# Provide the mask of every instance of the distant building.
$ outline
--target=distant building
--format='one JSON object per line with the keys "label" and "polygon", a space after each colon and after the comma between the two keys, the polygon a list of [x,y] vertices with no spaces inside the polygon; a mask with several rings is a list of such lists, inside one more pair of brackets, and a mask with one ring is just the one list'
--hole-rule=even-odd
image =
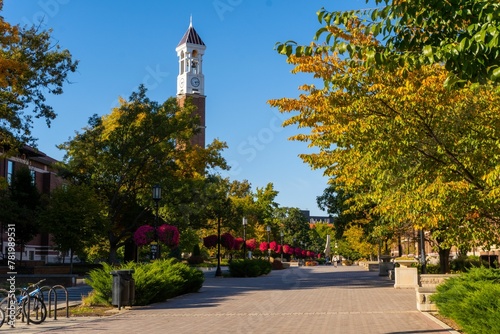
{"label": "distant building", "polygon": [[311,216],[309,210],[301,210],[301,212],[310,224],[323,223],[332,224],[333,222],[333,217],[327,216]]}

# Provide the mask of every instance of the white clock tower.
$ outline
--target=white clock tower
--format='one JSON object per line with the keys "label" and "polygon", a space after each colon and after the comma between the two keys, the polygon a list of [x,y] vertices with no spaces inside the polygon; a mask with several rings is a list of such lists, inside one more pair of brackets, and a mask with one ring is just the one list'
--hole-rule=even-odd
{"label": "white clock tower", "polygon": [[188,29],[184,35],[176,48],[177,55],[179,60],[179,73],[177,77],[177,95],[180,106],[183,106],[187,97],[191,98],[192,103],[197,107],[196,115],[200,118],[200,131],[191,142],[204,148],[205,144],[205,105],[204,84],[205,82],[203,72],[203,57],[206,46],[197,33],[192,24],[192,20],[190,20],[190,24]]}

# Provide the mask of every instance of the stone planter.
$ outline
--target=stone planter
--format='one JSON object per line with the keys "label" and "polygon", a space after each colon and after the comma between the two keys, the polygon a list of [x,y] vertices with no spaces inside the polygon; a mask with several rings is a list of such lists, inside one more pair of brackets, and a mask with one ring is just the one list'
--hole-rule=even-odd
{"label": "stone planter", "polygon": [[393,270],[394,268],[394,263],[390,262],[380,262],[379,267],[379,276],[389,276],[389,270]]}
{"label": "stone planter", "polygon": [[400,265],[400,267],[410,267],[414,264],[418,263],[418,261],[413,259],[395,259],[394,261]]}
{"label": "stone planter", "polygon": [[409,288],[413,289],[418,287],[418,273],[417,268],[401,266],[394,269],[395,277],[395,281],[394,288],[402,288],[406,289]]}

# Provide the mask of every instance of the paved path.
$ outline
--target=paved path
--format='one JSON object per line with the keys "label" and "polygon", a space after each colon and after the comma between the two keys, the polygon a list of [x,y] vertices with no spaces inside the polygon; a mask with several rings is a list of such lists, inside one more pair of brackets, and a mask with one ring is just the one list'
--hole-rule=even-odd
{"label": "paved path", "polygon": [[48,320],[42,325],[20,325],[14,329],[1,327],[0,331],[24,333],[84,333],[88,334],[103,333],[201,333],[205,334],[214,333],[293,333],[308,334],[334,333],[349,334],[375,333],[395,334],[426,333],[441,334],[453,332],[450,328],[416,309],[415,291],[411,289],[394,289],[392,281],[373,272],[368,272],[358,266],[344,267],[319,266],[294,268],[273,272],[267,276],[255,278],[213,278],[213,272],[207,272],[207,278],[200,292],[189,294],[147,307],[134,307],[109,317],[80,319],[76,318]]}

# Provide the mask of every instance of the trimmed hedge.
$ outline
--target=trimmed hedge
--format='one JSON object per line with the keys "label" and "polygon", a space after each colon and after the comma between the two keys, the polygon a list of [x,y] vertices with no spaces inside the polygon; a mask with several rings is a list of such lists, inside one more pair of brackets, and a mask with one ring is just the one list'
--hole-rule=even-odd
{"label": "trimmed hedge", "polygon": [[229,265],[229,270],[232,277],[255,277],[267,274],[272,270],[272,266],[270,262],[262,259],[240,259],[238,260],[233,260]]}
{"label": "trimmed hedge", "polygon": [[436,303],[440,314],[453,320],[462,328],[464,332],[469,334],[500,333],[500,269],[488,269],[483,267],[481,268],[473,268],[468,272],[456,277],[451,277],[442,284],[437,287],[437,293],[431,296],[431,300]]}
{"label": "trimmed hedge", "polygon": [[170,298],[190,292],[197,292],[202,287],[204,280],[204,276],[201,271],[180,262],[176,259],[169,259],[165,260],[159,260],[149,263],[135,263],[131,262],[117,267],[112,266],[108,264],[103,264],[103,268],[91,271],[89,277],[88,284],[94,289],[93,300],[95,304],[110,304],[112,300],[112,283],[113,279],[110,273],[115,270],[119,270],[130,269],[134,270],[133,277],[135,281],[135,305],[147,305],[152,303],[164,301]]}

